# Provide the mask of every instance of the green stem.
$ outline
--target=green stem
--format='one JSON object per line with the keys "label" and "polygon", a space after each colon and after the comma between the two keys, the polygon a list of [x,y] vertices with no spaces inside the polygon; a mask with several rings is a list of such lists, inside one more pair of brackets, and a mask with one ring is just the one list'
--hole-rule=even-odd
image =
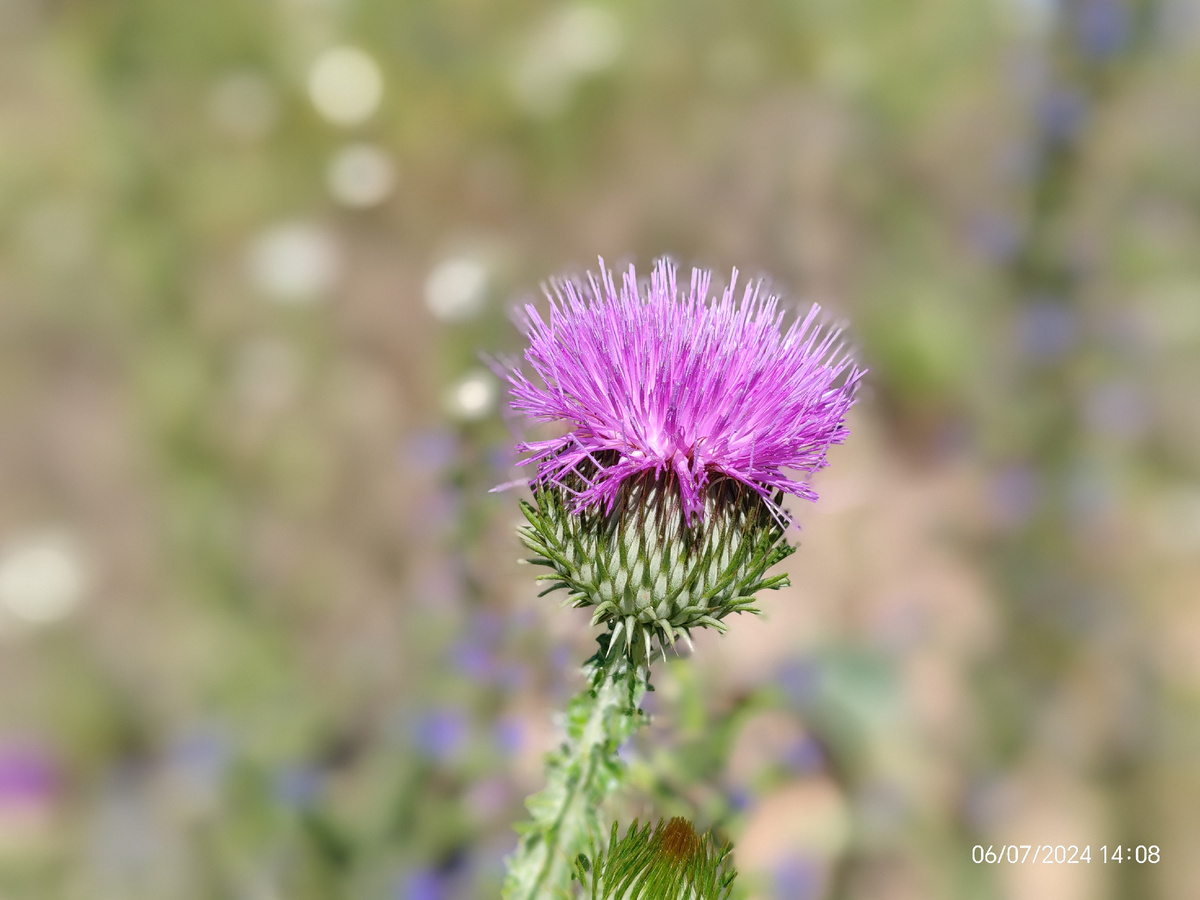
{"label": "green stem", "polygon": [[598,815],[599,805],[624,781],[624,767],[617,755],[619,747],[646,718],[638,706],[648,687],[648,664],[643,660],[632,661],[619,653],[607,658],[608,634],[601,636],[599,652],[582,667],[589,686],[574,697],[567,706],[565,739],[560,748],[546,757],[547,786],[526,801],[532,820],[516,827],[522,835],[516,849],[507,861],[508,869],[502,893],[503,900],[543,900],[567,896],[575,858],[603,836]]}

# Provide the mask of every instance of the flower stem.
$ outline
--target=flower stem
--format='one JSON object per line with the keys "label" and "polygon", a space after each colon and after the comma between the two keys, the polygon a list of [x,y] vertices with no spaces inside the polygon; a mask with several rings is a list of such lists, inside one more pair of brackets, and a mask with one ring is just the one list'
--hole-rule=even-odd
{"label": "flower stem", "polygon": [[567,895],[576,856],[604,836],[598,817],[599,805],[624,781],[624,767],[617,755],[620,746],[646,719],[639,706],[648,686],[648,664],[644,658],[632,660],[622,654],[607,654],[610,634],[601,635],[599,651],[582,667],[589,684],[567,706],[565,742],[546,758],[547,786],[526,801],[532,820],[516,826],[521,835],[517,848],[507,860],[508,869],[502,892],[503,900],[546,900]]}

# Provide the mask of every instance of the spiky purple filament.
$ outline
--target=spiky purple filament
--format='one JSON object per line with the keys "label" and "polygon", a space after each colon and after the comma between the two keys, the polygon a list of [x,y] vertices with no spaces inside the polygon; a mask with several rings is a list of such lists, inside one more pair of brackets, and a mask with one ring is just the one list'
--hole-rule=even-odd
{"label": "spiky purple filament", "polygon": [[[647,284],[640,284],[631,265],[619,290],[601,258],[599,277],[589,272],[587,282],[559,281],[546,291],[551,305],[548,324],[531,304],[526,306],[530,345],[524,357],[543,384],[539,387],[517,368],[508,373],[513,409],[537,421],[563,421],[574,427],[561,437],[518,445],[539,468],[534,482],[561,486],[589,460],[597,471],[574,496],[575,512],[600,504],[610,510],[624,481],[642,472],[674,476],[688,523],[703,510],[703,488],[716,473],[746,484],[770,503],[777,490],[815,501],[812,486],[786,473],[812,473],[826,465],[826,448],[846,438],[844,419],[862,372],[844,352],[837,329],[822,329],[817,305],[785,329],[777,297],[762,294],[759,282],[745,286],[740,302],[735,297],[737,270],[719,300],[709,301],[710,272],[693,268],[688,293],[678,291],[675,265],[659,259]],[[612,463],[601,465],[596,456],[601,453]]]}

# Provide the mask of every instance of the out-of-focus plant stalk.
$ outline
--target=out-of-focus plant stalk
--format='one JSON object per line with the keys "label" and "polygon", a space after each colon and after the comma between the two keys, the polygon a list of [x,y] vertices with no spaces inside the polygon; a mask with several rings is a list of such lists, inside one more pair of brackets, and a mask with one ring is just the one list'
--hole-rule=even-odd
{"label": "out-of-focus plant stalk", "polygon": [[601,636],[599,651],[582,667],[589,685],[568,703],[563,744],[546,759],[547,786],[526,801],[532,819],[516,827],[522,836],[510,860],[502,894],[503,900],[534,900],[567,895],[575,859],[603,835],[597,812],[600,804],[622,784],[625,768],[618,756],[619,747],[647,719],[639,705],[648,687],[648,664],[644,657],[630,658],[622,654],[608,654],[609,633]]}

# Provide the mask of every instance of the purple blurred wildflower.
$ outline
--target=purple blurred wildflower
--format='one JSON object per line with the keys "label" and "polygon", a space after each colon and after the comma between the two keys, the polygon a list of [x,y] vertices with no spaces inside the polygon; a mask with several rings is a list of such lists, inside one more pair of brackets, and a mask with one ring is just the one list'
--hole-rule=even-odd
{"label": "purple blurred wildflower", "polygon": [[524,730],[519,719],[512,717],[503,717],[496,722],[493,729],[493,739],[496,746],[503,755],[510,756],[518,752],[522,744]]}
{"label": "purple blurred wildflower", "polygon": [[976,251],[989,261],[1000,264],[1006,263],[1013,259],[1020,249],[1023,237],[1020,225],[1013,217],[997,212],[980,214],[969,223],[968,232],[970,240]]}
{"label": "purple blurred wildflower", "polygon": [[317,799],[321,791],[323,779],[319,771],[309,766],[296,764],[284,766],[274,773],[272,780],[273,793],[277,801],[282,805],[289,808],[303,808],[311,806]]}
{"label": "purple blurred wildflower", "polygon": [[821,688],[821,671],[819,665],[811,659],[798,658],[789,661],[782,666],[777,676],[777,681],[790,703],[800,708],[805,708],[816,702]]}
{"label": "purple blurred wildflower", "polygon": [[207,782],[218,780],[227,768],[232,752],[231,744],[222,734],[209,731],[197,731],[184,735],[171,746],[169,753],[171,763],[192,777]]}
{"label": "purple blurred wildflower", "polygon": [[746,810],[751,805],[752,797],[748,790],[742,787],[733,787],[728,790],[726,799],[731,809],[738,812]]}
{"label": "purple blurred wildflower", "polygon": [[1010,464],[995,473],[989,489],[991,510],[999,526],[1006,529],[1017,528],[1026,523],[1036,510],[1041,498],[1043,486],[1037,470],[1026,464]]}
{"label": "purple blurred wildflower", "polygon": [[450,658],[455,668],[475,680],[485,682],[493,680],[496,674],[497,664],[490,648],[486,643],[476,638],[465,638],[454,645],[450,650]]}
{"label": "purple blurred wildflower", "polygon": [[445,879],[438,873],[430,869],[420,869],[407,876],[401,884],[396,894],[397,900],[443,900],[447,895],[447,888]]}
{"label": "purple blurred wildflower", "polygon": [[783,900],[803,900],[817,895],[821,884],[820,871],[814,861],[801,857],[792,857],[778,864],[773,872],[774,896]]}
{"label": "purple blurred wildflower", "polygon": [[1021,351],[1031,360],[1042,363],[1054,361],[1069,351],[1076,341],[1077,323],[1072,310],[1061,301],[1051,298],[1037,298],[1021,309],[1017,324],[1018,341]]}
{"label": "purple blurred wildflower", "polygon": [[416,723],[414,738],[419,749],[434,759],[440,761],[446,761],[455,755],[467,737],[468,725],[462,713],[454,709],[444,708],[431,711],[420,717]]}
{"label": "purple blurred wildflower", "polygon": [[649,472],[676,481],[688,525],[704,509],[704,488],[714,476],[731,478],[754,490],[772,505],[776,490],[815,501],[811,486],[785,472],[813,473],[826,465],[827,447],[846,439],[844,420],[862,372],[844,352],[839,330],[823,328],[817,305],[781,332],[784,315],[775,296],[761,294],[761,283],[750,283],[736,299],[737,270],[719,300],[709,300],[710,272],[693,268],[687,292],[678,290],[675,265],[663,259],[657,263],[648,283],[639,283],[633,266],[625,273],[620,290],[601,259],[599,276],[589,273],[586,281],[560,280],[546,292],[552,308],[547,323],[530,303],[526,308],[530,346],[524,357],[543,384],[536,384],[517,368],[508,373],[513,409],[536,421],[570,423],[572,431],[560,437],[518,445],[538,467],[535,483],[567,486],[589,460],[598,470],[574,496],[575,513],[598,506],[611,510],[625,482]]}
{"label": "purple blurred wildflower", "polygon": [[1095,59],[1107,59],[1119,53],[1127,44],[1132,29],[1129,12],[1122,0],[1082,0],[1077,7],[1075,15],[1075,33],[1078,44],[1083,53]]}
{"label": "purple blurred wildflower", "polygon": [[789,746],[785,752],[783,760],[788,767],[798,772],[807,774],[819,770],[824,763],[825,756],[821,746],[817,740],[809,735],[804,735]]}
{"label": "purple blurred wildflower", "polygon": [[1050,145],[1061,146],[1069,144],[1079,135],[1086,121],[1088,110],[1087,98],[1078,89],[1067,87],[1052,89],[1039,103],[1037,111],[1037,119],[1045,139]]}
{"label": "purple blurred wildflower", "polygon": [[0,745],[0,808],[32,804],[41,805],[51,802],[57,793],[60,785],[59,771],[51,754],[45,747],[32,743],[16,743],[9,745]]}

